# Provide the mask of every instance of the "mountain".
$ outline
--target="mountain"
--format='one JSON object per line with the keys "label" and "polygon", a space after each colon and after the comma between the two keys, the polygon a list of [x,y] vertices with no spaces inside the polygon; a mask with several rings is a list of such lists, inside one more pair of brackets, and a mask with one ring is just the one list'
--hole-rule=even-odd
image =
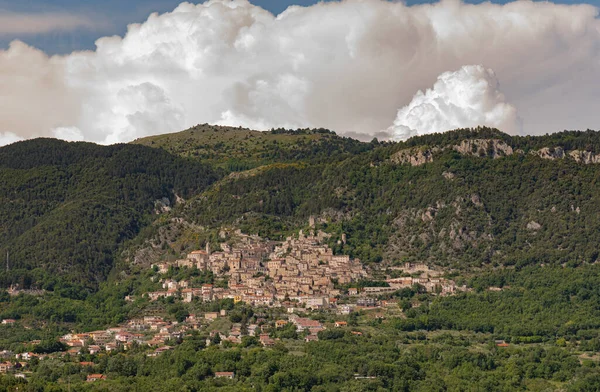
{"label": "mountain", "polygon": [[210,167],[200,162],[177,157],[162,150],[134,145],[99,146],[91,143],[69,143],[52,139],[37,139],[13,144],[0,149],[0,251],[3,256],[8,253],[7,273],[0,274],[0,284],[5,287],[17,283],[22,288],[34,287],[48,289],[72,285],[93,288],[107,277],[114,265],[117,250],[126,241],[133,238],[156,217],[153,210],[175,204],[177,197],[187,198],[202,191],[221,176]]}
{"label": "mountain", "polygon": [[594,263],[599,255],[595,244],[600,232],[599,170],[600,136],[594,131],[573,131],[537,137],[513,137],[489,128],[466,129],[414,138],[402,143],[377,142],[364,143],[323,130],[274,131],[262,133],[241,129],[204,126],[178,133],[138,140],[128,145],[102,146],[45,139],[21,142],[0,149],[0,252],[9,254],[9,272],[0,273],[0,286],[15,284],[50,289],[72,284],[93,289],[111,273],[117,263],[147,263],[165,257],[176,257],[209,242],[219,245],[221,228],[233,228],[276,240],[303,228],[307,230],[309,217],[315,217],[317,228],[332,234],[329,245],[338,253],[346,253],[369,264],[386,266],[415,261],[462,270],[486,267]]}
{"label": "mountain", "polygon": [[[317,216],[317,227],[333,234],[330,245],[338,252],[350,254],[368,263],[395,264],[420,261],[460,269],[488,266],[518,266],[547,263],[592,263],[598,256],[595,240],[600,232],[600,222],[595,213],[600,207],[598,173],[600,136],[594,131],[575,131],[537,137],[513,137],[490,128],[477,128],[413,138],[403,143],[362,143],[362,150],[337,160],[304,160],[266,165],[253,170],[229,175],[173,212],[180,226],[182,220],[207,230],[230,226],[271,238],[280,238],[300,228],[306,228],[309,216]],[[198,242],[177,240],[183,238],[199,238],[186,226],[179,235],[162,241],[161,247],[170,245],[178,250],[200,246]],[[347,244],[339,244],[342,233],[346,234]],[[169,145],[169,136],[162,136],[163,145]]]}
{"label": "mountain", "polygon": [[[17,358],[25,379],[7,374],[0,377],[1,387],[28,390],[263,390],[464,390],[466,385],[478,390],[592,391],[600,389],[598,354],[600,347],[600,265],[598,259],[600,134],[574,131],[536,137],[514,137],[489,128],[466,129],[414,138],[402,143],[360,142],[321,130],[277,131],[256,136],[277,141],[258,144],[252,154],[243,154],[246,130],[214,128],[210,130],[212,139],[231,139],[226,150],[209,159],[201,158],[193,142],[181,142],[182,134],[160,136],[159,149],[137,144],[108,146],[43,139],[27,141],[0,148],[0,253],[9,252],[8,270],[0,271],[0,345],[6,358]],[[327,231],[333,251],[361,258],[370,277],[340,285],[339,263],[316,262],[339,293],[331,308],[308,309],[299,304],[291,316],[287,304],[249,305],[255,294],[294,273],[310,280],[317,275],[299,272],[309,264],[289,262],[285,272],[264,276],[262,271],[226,292],[231,275],[174,266],[162,272],[148,264],[160,260],[174,261],[190,251],[237,241],[246,243],[236,260],[255,254],[257,238],[235,234],[239,231],[272,239],[298,234],[299,229]],[[308,248],[323,249],[311,239],[290,242],[295,257],[309,259]],[[431,277],[421,276],[422,265],[414,264],[410,269],[388,268],[413,260],[435,267]],[[410,282],[400,287],[388,287],[387,277],[405,277],[410,272]],[[431,283],[438,275],[451,286],[424,287],[422,278]],[[297,332],[301,325],[325,327],[315,335]],[[1,290],[13,285],[48,290],[10,291]],[[46,359],[26,359],[21,353],[47,353]],[[194,289],[212,291],[211,302],[199,297]],[[86,331],[91,331],[80,354],[75,354]],[[166,286],[183,288],[180,293],[163,291]],[[135,338],[130,346],[116,342]],[[367,301],[382,306],[364,307]]]}
{"label": "mountain", "polygon": [[341,137],[326,129],[300,129],[296,130],[274,129],[267,132],[263,132],[239,128],[216,126],[202,124],[178,133],[155,136],[135,140],[131,143],[160,148],[177,155],[198,159],[204,162],[233,171],[241,171],[272,163],[307,161],[315,162],[337,160],[359,153],[369,148],[369,144],[360,142],[351,138]]}

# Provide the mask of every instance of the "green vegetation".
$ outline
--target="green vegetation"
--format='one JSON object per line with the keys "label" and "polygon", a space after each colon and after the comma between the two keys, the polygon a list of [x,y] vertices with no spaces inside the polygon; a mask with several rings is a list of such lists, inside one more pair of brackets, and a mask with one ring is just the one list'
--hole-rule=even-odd
{"label": "green vegetation", "polygon": [[[261,348],[257,337],[245,336],[239,345],[219,344],[219,339],[211,339],[210,346],[206,345],[207,334],[193,332],[180,342],[175,342],[172,350],[150,358],[142,347],[134,346],[129,349],[91,355],[87,353],[55,359],[32,360],[22,369],[28,376],[28,382],[9,376],[0,377],[0,388],[13,391],[13,385],[19,385],[19,391],[171,391],[175,390],[202,391],[222,390],[233,391],[453,391],[475,390],[496,391],[542,391],[546,390],[589,391],[597,390],[600,371],[597,356],[577,350],[576,344],[568,341],[540,343],[530,342],[511,343],[508,347],[496,347],[493,335],[482,333],[426,332],[407,332],[396,329],[395,319],[374,325],[368,315],[361,315],[357,327],[328,329],[319,333],[320,341],[299,344],[299,336],[282,337],[272,348]],[[104,374],[108,380],[91,383],[85,381],[89,373]],[[235,372],[232,380],[214,377],[217,372]],[[357,329],[362,335],[353,334]]]}
{"label": "green vegetation", "polygon": [[[9,252],[9,271],[0,271],[0,288],[43,289],[14,295],[0,291],[0,319],[16,319],[15,325],[0,325],[0,349],[61,354],[66,348],[55,339],[71,330],[87,331],[108,327],[145,314],[159,314],[172,321],[182,322],[189,314],[225,310],[229,313],[206,328],[166,342],[174,349],[152,358],[144,348],[60,357],[27,364],[28,382],[9,376],[0,376],[0,390],[57,391],[172,391],[251,391],[485,391],[542,390],[600,391],[600,271],[597,242],[600,231],[600,172],[596,164],[577,163],[573,158],[545,159],[531,153],[543,148],[600,152],[600,134],[574,131],[538,137],[513,137],[485,127],[414,138],[402,143],[364,143],[319,130],[257,132],[239,129],[199,126],[181,133],[142,139],[131,145],[102,146],[42,139],[18,143],[0,149],[0,255]],[[175,259],[187,251],[230,239],[218,234],[223,227],[277,239],[308,228],[309,216],[316,217],[315,229],[331,234],[328,243],[337,254],[348,254],[370,265],[376,275],[351,287],[384,286],[383,277],[397,272],[387,268],[415,261],[441,267],[451,278],[473,290],[445,297],[425,293],[419,285],[381,296],[392,304],[394,311],[376,309],[343,316],[321,311],[307,315],[328,324],[319,341],[306,343],[293,324],[267,330],[276,345],[264,349],[258,337],[243,336],[238,346],[209,332],[227,333],[237,323],[245,336],[249,323],[271,323],[283,315],[277,310],[254,309],[229,301],[184,303],[171,297],[151,302],[142,294],[162,288],[150,266],[129,263],[140,250],[150,249],[164,259]],[[494,159],[494,147],[463,154],[452,147],[467,139],[500,139],[518,152]],[[208,282],[223,287],[227,281],[200,270],[171,268],[164,277],[189,280],[195,287]],[[394,163],[391,159],[399,150],[432,150],[433,161],[417,166]],[[84,382],[90,372],[106,374],[107,381]],[[213,377],[219,371],[235,371],[234,380]],[[349,323],[347,328],[332,327],[340,316]],[[510,347],[498,347],[493,341],[504,340]],[[92,361],[95,365],[80,366],[79,361]]]}
{"label": "green vegetation", "polygon": [[398,144],[404,148],[422,146],[441,147],[454,144],[459,144],[462,140],[478,138],[481,139],[496,139],[501,140],[516,149],[520,149],[526,152],[547,147],[552,149],[558,147],[568,150],[579,150],[593,152],[600,152],[600,139],[597,132],[592,130],[580,131],[567,131],[537,136],[513,136],[503,133],[496,129],[484,127],[479,127],[472,129],[460,129],[450,132],[430,134],[411,138],[404,143]]}
{"label": "green vegetation", "polygon": [[[68,292],[73,284],[95,288],[108,276],[128,239],[137,248],[157,233],[153,212],[156,201],[165,198],[174,206],[176,195],[189,200],[169,214],[205,228],[205,233],[187,233],[202,240],[162,244],[176,254],[209,241],[218,241],[215,234],[224,224],[276,240],[306,226],[309,215],[317,216],[318,228],[332,234],[329,244],[339,253],[346,253],[368,263],[422,261],[460,269],[487,266],[522,266],[543,263],[592,263],[599,255],[593,240],[600,228],[595,212],[600,208],[597,166],[578,163],[571,158],[546,160],[525,152],[545,146],[596,151],[600,138],[596,132],[571,132],[539,137],[512,137],[491,129],[463,130],[414,138],[404,143],[362,143],[322,130],[275,131],[263,133],[229,128],[200,126],[181,133],[139,140],[135,142],[163,148],[157,149],[134,145],[102,147],[84,143],[68,143],[44,139],[19,143],[0,149],[1,207],[0,252],[10,251],[10,274],[0,273],[0,285],[19,284],[21,288],[34,287]],[[391,163],[390,158],[397,150],[418,146],[429,148],[457,144],[466,138],[497,138],[524,152],[497,159],[461,154],[448,148],[435,153],[433,162],[418,166]],[[164,151],[192,157],[198,142],[213,152],[215,143],[228,146],[216,157],[179,158]],[[221,178],[222,169],[211,169],[204,161],[229,170],[239,170],[227,165],[243,160],[245,167],[262,166]],[[285,152],[266,157],[281,147]],[[345,232],[347,243],[337,244]],[[68,282],[59,279],[67,274]]]}
{"label": "green vegetation", "polygon": [[[337,252],[349,254],[367,263],[422,261],[460,269],[489,265],[522,266],[542,263],[592,263],[598,255],[594,240],[600,228],[595,212],[600,208],[598,172],[596,165],[577,163],[571,158],[551,160],[525,153],[518,153],[498,159],[467,155],[448,149],[435,153],[434,161],[420,166],[393,164],[389,159],[394,152],[421,142],[428,146],[460,141],[465,137],[492,137],[515,141],[515,146],[527,150],[541,146],[537,137],[511,138],[494,130],[481,129],[459,131],[413,139],[397,145],[381,145],[339,161],[325,162],[303,162],[271,165],[220,182],[176,211],[176,215],[206,227],[235,226],[246,232],[278,239],[306,225],[310,214],[323,219],[317,227],[334,235],[329,243]],[[595,133],[564,133],[564,148],[600,145],[600,137]],[[338,245],[342,232],[346,234],[348,243]],[[554,135],[540,139],[556,142],[560,137]]]}
{"label": "green vegetation", "polygon": [[308,161],[312,163],[324,161],[340,160],[354,154],[370,149],[370,145],[353,139],[341,137],[326,129],[304,129],[296,130],[274,129],[269,132],[262,132],[239,128],[214,126],[203,124],[178,133],[149,137],[136,140],[132,143],[153,147],[161,148],[174,154],[186,157],[191,157],[233,172],[238,172],[273,163]]}
{"label": "green vegetation", "polygon": [[[155,202],[163,198],[173,205],[177,195],[186,198],[200,192],[218,178],[216,172],[204,164],[175,157],[161,150],[131,145],[99,146],[87,143],[70,143],[48,139],[39,139],[17,143],[0,149],[0,252],[3,260],[9,252],[9,272],[0,274],[0,284],[4,288],[17,283],[21,289],[33,288],[69,291],[73,286],[94,288],[107,277],[114,265],[119,247],[126,241],[135,237],[141,229],[152,222]],[[74,289],[71,296],[80,297],[86,295]]]}

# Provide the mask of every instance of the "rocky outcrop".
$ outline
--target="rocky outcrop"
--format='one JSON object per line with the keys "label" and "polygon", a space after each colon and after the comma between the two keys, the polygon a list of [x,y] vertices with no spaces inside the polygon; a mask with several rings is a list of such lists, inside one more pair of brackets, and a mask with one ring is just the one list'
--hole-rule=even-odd
{"label": "rocky outcrop", "polygon": [[[450,149],[454,150],[463,155],[467,155],[479,157],[489,157],[496,159],[517,154],[524,154],[523,150],[519,149],[515,150],[509,145],[503,141],[498,139],[466,139],[457,145],[450,145],[442,148],[436,147],[427,149],[416,147],[399,151],[392,155],[391,162],[399,164],[409,164],[413,166],[418,166],[426,163],[433,162],[435,153]],[[569,158],[574,159],[577,163],[588,164],[596,164],[600,163],[600,154],[596,154],[592,152],[579,150],[566,151],[561,147],[545,147],[538,150],[530,150],[529,154],[545,159],[552,160]],[[452,179],[454,174],[444,172],[444,177],[448,179]]]}
{"label": "rocky outcrop", "polygon": [[561,159],[565,158],[565,151],[560,147],[546,147],[539,150],[534,150],[530,152],[532,155],[536,155],[543,159],[555,160],[556,159]]}
{"label": "rocky outcrop", "polygon": [[[488,231],[491,226],[492,218],[484,207],[484,202],[478,194],[469,194],[462,197],[457,197],[452,201],[439,200],[435,203],[423,208],[408,208],[400,210],[392,223],[393,230],[385,250],[384,259],[400,259],[404,257],[418,257],[420,261],[423,256],[423,249],[428,249],[426,261],[434,264],[445,263],[449,260],[457,260],[464,256],[464,250],[468,248],[481,249],[492,244],[494,238]],[[486,221],[490,224],[480,224]]]}
{"label": "rocky outcrop", "polygon": [[445,171],[442,174],[443,177],[449,180],[453,180],[456,177],[454,173]]}
{"label": "rocky outcrop", "polygon": [[412,148],[399,151],[392,155],[391,159],[392,163],[403,164],[407,163],[413,166],[418,166],[426,163],[433,162],[433,153],[441,150],[437,148],[431,149],[424,149]]}
{"label": "rocky outcrop", "polygon": [[588,151],[577,150],[573,150],[568,153],[569,156],[577,162],[579,163],[590,164],[595,164],[600,163],[600,155],[598,155]]}
{"label": "rocky outcrop", "polygon": [[540,229],[541,227],[542,226],[538,223],[534,221],[530,221],[526,226],[528,230],[536,231]]}
{"label": "rocky outcrop", "polygon": [[472,194],[471,197],[471,201],[475,206],[482,207],[483,205],[483,203],[482,203],[479,195],[477,194]]}
{"label": "rocky outcrop", "polygon": [[167,213],[167,212],[171,211],[171,203],[169,199],[165,197],[161,198],[163,199],[155,200],[154,205],[154,213],[157,214]]}
{"label": "rocky outcrop", "polygon": [[514,154],[512,147],[500,140],[496,139],[467,139],[462,141],[459,145],[447,146],[443,148],[435,147],[430,149],[416,148],[412,148],[398,151],[390,158],[393,163],[402,164],[409,164],[413,166],[418,166],[426,163],[433,162],[435,153],[448,149],[452,149],[464,155],[469,155],[481,157],[491,157],[495,159]]}
{"label": "rocky outcrop", "polygon": [[483,157],[491,157],[495,159],[514,154],[512,147],[498,139],[468,139],[463,141],[458,145],[452,146],[452,149],[464,155],[469,155]]}

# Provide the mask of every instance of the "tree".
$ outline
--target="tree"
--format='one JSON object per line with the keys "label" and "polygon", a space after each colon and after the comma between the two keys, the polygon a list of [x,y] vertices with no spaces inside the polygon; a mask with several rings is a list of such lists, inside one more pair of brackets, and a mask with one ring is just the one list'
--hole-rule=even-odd
{"label": "tree", "polygon": [[67,350],[67,346],[63,343],[57,340],[43,340],[34,348],[33,352],[37,354],[49,354],[49,353],[65,351]]}

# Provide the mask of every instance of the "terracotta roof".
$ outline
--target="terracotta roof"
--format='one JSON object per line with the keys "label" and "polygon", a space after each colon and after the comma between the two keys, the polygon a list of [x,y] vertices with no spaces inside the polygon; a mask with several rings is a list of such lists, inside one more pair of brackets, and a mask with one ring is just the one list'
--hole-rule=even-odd
{"label": "terracotta roof", "polygon": [[321,325],[319,321],[305,318],[297,318],[295,322],[296,324],[301,326],[302,327],[320,327]]}

